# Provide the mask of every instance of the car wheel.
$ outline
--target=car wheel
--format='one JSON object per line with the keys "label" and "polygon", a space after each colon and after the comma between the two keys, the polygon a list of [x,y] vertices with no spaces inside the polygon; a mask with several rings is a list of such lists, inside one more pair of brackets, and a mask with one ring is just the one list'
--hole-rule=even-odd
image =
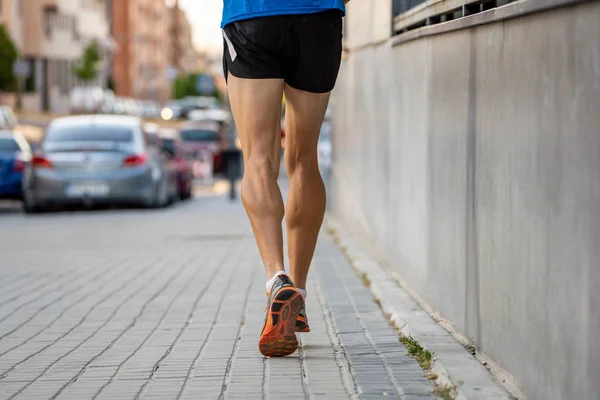
{"label": "car wheel", "polygon": [[36,214],[41,213],[45,211],[45,207],[36,204],[32,204],[28,202],[24,201],[23,204],[23,208],[26,214]]}
{"label": "car wheel", "polygon": [[183,200],[187,200],[191,198],[192,196],[192,188],[190,183],[185,190],[180,194],[180,198]]}
{"label": "car wheel", "polygon": [[145,199],[140,204],[142,208],[148,208],[146,209],[154,208],[154,206],[156,202],[156,197],[154,194],[153,196]]}
{"label": "car wheel", "polygon": [[158,183],[153,195],[152,204],[148,206],[151,208],[163,208],[167,206],[169,202],[169,196],[167,183],[164,179]]}
{"label": "car wheel", "polygon": [[158,203],[159,191],[159,185],[156,185],[150,196],[146,198],[141,202],[141,207],[149,209],[156,208]]}
{"label": "car wheel", "polygon": [[168,206],[175,204],[179,199],[178,193],[175,191],[173,191],[168,197],[167,205],[170,205]]}
{"label": "car wheel", "polygon": [[32,198],[25,192],[23,195],[23,208],[25,212],[25,213],[30,214],[39,213],[43,211],[44,207],[34,202]]}

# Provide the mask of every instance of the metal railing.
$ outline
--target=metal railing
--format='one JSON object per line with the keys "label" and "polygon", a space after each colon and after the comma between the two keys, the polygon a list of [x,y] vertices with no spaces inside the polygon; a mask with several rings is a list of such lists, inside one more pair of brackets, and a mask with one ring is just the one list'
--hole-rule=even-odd
{"label": "metal railing", "polygon": [[393,0],[393,13],[394,17],[404,13],[409,10],[421,4],[426,2],[428,0]]}
{"label": "metal railing", "polygon": [[393,0],[393,29],[394,33],[401,33],[424,27],[438,24],[462,18],[471,15],[476,14],[508,4],[517,0]]}

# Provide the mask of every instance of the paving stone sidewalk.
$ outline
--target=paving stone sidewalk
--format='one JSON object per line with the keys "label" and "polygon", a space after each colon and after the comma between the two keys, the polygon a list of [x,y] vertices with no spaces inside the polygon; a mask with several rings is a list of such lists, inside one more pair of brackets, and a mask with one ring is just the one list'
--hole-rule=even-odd
{"label": "paving stone sidewalk", "polygon": [[408,357],[397,336],[331,239],[322,233],[309,283],[308,314],[312,332],[300,335],[301,346],[294,355],[284,358],[263,358],[256,347],[263,320],[265,277],[251,232],[240,204],[229,204],[224,197],[202,197],[163,211],[123,210],[65,213],[26,217],[17,213],[0,215],[0,399],[264,399],[299,399],[396,398],[418,400],[433,398],[432,387],[415,360]]}

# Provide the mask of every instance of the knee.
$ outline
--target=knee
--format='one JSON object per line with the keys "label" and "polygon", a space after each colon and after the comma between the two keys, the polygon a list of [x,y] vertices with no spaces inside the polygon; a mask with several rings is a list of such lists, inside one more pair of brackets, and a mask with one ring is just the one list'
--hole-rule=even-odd
{"label": "knee", "polygon": [[278,166],[270,157],[266,156],[259,155],[257,156],[252,156],[247,159],[245,163],[245,172],[246,176],[257,177],[262,179],[266,179],[277,178],[277,174]]}

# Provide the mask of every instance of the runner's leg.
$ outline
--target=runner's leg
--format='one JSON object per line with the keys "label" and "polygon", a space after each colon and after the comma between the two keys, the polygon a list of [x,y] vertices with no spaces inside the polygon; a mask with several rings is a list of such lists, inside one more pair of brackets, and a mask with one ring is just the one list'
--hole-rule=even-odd
{"label": "runner's leg", "polygon": [[280,135],[281,101],[283,94],[284,83],[282,79],[242,79],[229,74],[228,79],[228,88],[231,108],[240,138],[244,156],[244,176],[242,182],[241,197],[250,220],[259,250],[269,278],[284,269],[283,252],[282,221],[284,216],[284,206],[281,193],[277,183],[279,171],[281,140]]}
{"label": "runner's leg", "polygon": [[297,90],[286,84],[285,88],[286,104],[286,147],[284,155],[287,170],[290,180],[290,187],[286,207],[286,222],[288,238],[288,253],[290,265],[290,277],[298,288],[305,289],[307,276],[317,241],[325,210],[326,202],[325,188],[318,167],[317,146],[321,125],[323,121],[329,99],[329,93],[318,94]]}

